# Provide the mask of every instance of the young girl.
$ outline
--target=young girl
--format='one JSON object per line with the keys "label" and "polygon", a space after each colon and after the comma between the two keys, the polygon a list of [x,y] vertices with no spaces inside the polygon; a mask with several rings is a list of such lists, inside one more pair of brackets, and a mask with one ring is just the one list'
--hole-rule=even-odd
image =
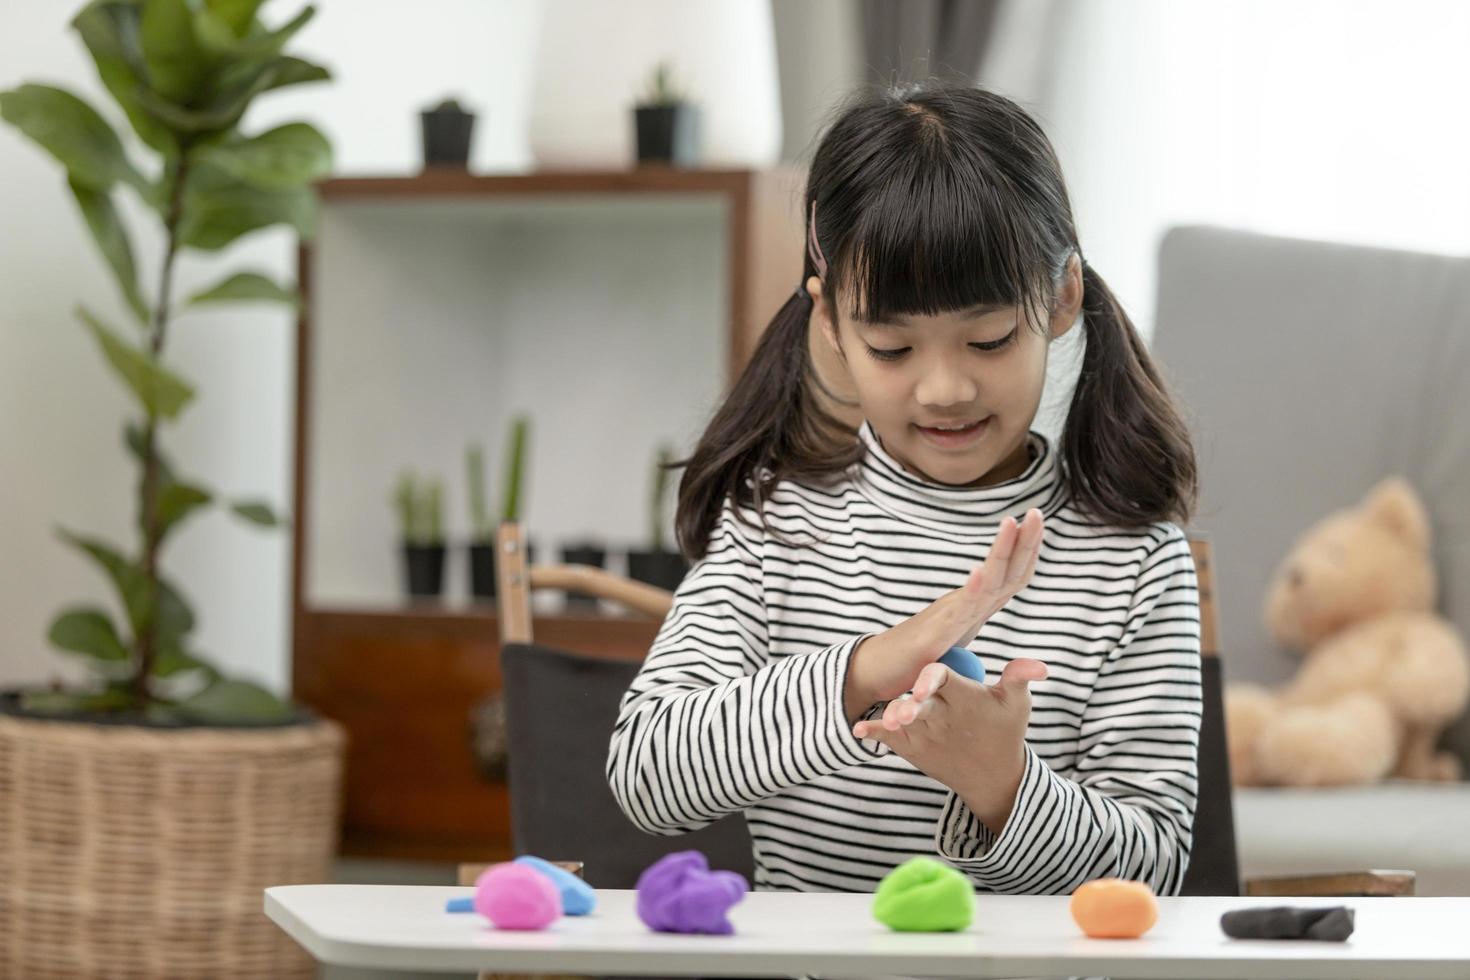
{"label": "young girl", "polygon": [[[680,545],[695,563],[619,713],[606,771],[615,796],[632,821],[649,833],[678,834],[743,811],[754,843],[758,889],[871,891],[894,866],[917,854],[936,855],[965,872],[982,891],[1066,894],[1087,880],[1110,875],[1145,881],[1161,894],[1178,892],[1190,850],[1200,709],[1198,601],[1192,556],[1180,528],[1194,502],[1196,471],[1190,440],[1133,325],[1081,252],[1057,158],[1037,123],[1012,101],[976,88],[936,85],[861,97],[830,126],[812,161],[805,196],[809,246],[801,285],[777,315],[690,459],[680,485],[677,521]],[[1030,430],[1043,389],[1049,343],[1072,329],[1086,330],[1086,354],[1059,445]],[[808,352],[810,328],[846,365],[864,420],[855,434],[825,408]],[[936,662],[954,644],[976,652],[994,683],[977,683]]]}

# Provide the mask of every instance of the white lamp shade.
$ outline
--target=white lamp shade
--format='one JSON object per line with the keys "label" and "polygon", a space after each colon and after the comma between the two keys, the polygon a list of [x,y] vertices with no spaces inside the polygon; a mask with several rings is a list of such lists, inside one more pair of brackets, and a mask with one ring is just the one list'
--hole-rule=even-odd
{"label": "white lamp shade", "polygon": [[779,160],[782,126],[770,0],[545,0],[534,62],[529,119],[529,146],[539,169],[621,169],[635,164],[636,152],[632,109],[642,96],[657,63],[668,60],[675,83],[700,110],[702,167],[761,168]]}

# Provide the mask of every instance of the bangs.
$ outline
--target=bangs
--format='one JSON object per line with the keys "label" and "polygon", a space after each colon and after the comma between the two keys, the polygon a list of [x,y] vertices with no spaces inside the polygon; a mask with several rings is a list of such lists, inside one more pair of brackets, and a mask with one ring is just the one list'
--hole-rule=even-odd
{"label": "bangs", "polygon": [[839,296],[851,292],[851,313],[861,321],[888,321],[911,315],[938,315],[988,306],[1009,309],[1020,307],[1030,323],[1040,322],[1053,288],[1048,246],[1014,189],[993,187],[981,177],[960,178],[942,171],[925,182],[912,172],[887,183],[862,205],[847,256],[838,256],[837,283]]}

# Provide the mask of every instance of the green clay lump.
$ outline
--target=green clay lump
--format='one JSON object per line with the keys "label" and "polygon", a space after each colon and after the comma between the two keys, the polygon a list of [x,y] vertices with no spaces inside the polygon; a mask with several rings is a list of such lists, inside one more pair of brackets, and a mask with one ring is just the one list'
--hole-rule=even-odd
{"label": "green clay lump", "polygon": [[884,878],[876,893],[872,912],[878,921],[897,931],[920,932],[942,932],[963,930],[972,923],[974,908],[973,888],[966,876],[950,866],[932,858],[916,857],[897,867]]}

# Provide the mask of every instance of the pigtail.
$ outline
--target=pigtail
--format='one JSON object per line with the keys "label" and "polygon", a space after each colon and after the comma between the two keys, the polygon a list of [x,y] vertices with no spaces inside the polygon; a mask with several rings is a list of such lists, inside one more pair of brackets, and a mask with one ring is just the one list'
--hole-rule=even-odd
{"label": "pigtail", "polygon": [[[704,432],[692,455],[683,464],[675,520],[677,542],[689,562],[703,558],[727,497],[740,508],[749,507],[764,517],[762,506],[768,489],[783,478],[825,483],[854,462],[859,453],[855,430],[835,417],[821,402],[808,346],[808,330],[813,301],[802,286],[783,305],[764,332],[750,360]],[[806,275],[814,274],[808,258]]]}
{"label": "pigtail", "polygon": [[1062,455],[1075,506],[1082,512],[1112,526],[1137,527],[1164,520],[1186,524],[1198,498],[1197,465],[1189,433],[1137,331],[1103,278],[1085,260],[1082,265],[1084,290],[1083,321],[1087,331],[1085,355],[1062,437]]}

